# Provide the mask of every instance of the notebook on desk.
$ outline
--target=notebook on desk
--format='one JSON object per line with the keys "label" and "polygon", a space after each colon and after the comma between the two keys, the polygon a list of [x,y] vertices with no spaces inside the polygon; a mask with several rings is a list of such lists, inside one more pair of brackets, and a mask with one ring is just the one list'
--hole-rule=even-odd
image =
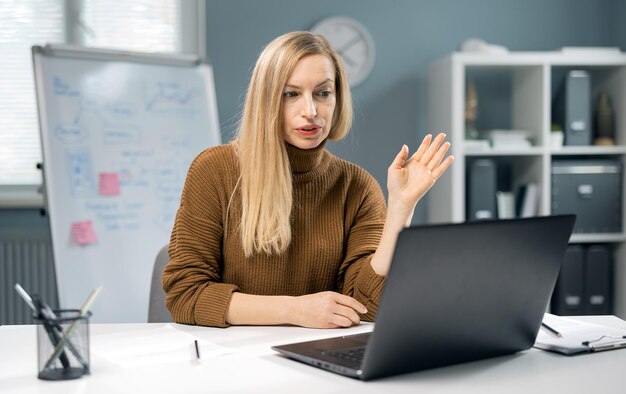
{"label": "notebook on desk", "polygon": [[419,226],[404,229],[399,235],[391,267],[377,316],[374,332],[278,346],[272,348],[293,359],[340,374],[365,380],[508,354],[533,347],[545,311],[546,311],[575,221],[574,214],[534,218]]}
{"label": "notebook on desk", "polygon": [[[543,318],[543,322],[549,325],[550,330],[540,330],[536,339],[534,347],[540,349],[566,355],[573,355],[583,353],[588,353],[620,349],[626,348],[626,330],[613,329],[602,325],[580,321],[578,320],[554,315],[546,313]],[[613,315],[613,319],[619,319]]]}

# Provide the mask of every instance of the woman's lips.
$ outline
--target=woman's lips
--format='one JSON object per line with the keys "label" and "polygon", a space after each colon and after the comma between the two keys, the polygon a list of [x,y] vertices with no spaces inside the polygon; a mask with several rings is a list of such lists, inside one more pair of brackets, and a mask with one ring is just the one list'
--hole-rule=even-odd
{"label": "woman's lips", "polygon": [[318,133],[321,129],[321,127],[316,125],[308,125],[296,129],[296,133],[306,136],[310,136]]}

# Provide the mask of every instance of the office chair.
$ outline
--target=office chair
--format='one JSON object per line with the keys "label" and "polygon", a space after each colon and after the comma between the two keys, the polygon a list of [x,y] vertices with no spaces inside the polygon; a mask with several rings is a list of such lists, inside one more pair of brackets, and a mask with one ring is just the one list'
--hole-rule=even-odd
{"label": "office chair", "polygon": [[166,245],[158,252],[153,269],[151,283],[149,300],[148,323],[161,322],[175,322],[165,305],[166,294],[162,288],[162,272],[169,259],[168,252],[168,245]]}

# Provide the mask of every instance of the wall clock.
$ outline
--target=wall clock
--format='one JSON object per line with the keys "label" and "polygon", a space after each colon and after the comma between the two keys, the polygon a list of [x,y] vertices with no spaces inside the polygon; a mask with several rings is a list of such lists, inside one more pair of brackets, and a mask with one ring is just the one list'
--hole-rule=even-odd
{"label": "wall clock", "polygon": [[375,59],[375,47],[372,37],[364,26],[355,20],[350,18],[337,16],[324,19],[311,28],[311,32],[324,36],[343,59],[345,64],[348,80],[350,86],[355,86],[364,81],[371,71],[373,67]]}

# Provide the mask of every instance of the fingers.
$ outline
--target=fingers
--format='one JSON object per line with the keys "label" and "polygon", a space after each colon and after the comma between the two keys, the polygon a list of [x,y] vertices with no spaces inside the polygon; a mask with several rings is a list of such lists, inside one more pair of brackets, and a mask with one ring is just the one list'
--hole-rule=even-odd
{"label": "fingers", "polygon": [[418,162],[427,163],[444,140],[446,136],[444,133],[439,133],[433,141],[432,133],[425,136],[417,151],[410,157]]}
{"label": "fingers", "polygon": [[391,165],[392,168],[402,168],[405,162],[408,155],[408,149],[407,145],[403,145],[400,151],[396,156],[393,161]]}
{"label": "fingers", "polygon": [[354,309],[341,305],[337,304],[335,309],[333,318],[331,319],[331,323],[333,323],[343,327],[348,327],[360,324],[360,318]]}
{"label": "fingers", "polygon": [[431,173],[434,178],[437,179],[444,173],[451,164],[453,162],[454,158],[453,156],[448,156],[443,162],[443,163],[434,169]]}
{"label": "fingers", "polygon": [[411,157],[411,159],[414,159],[419,162],[420,161],[427,150],[431,142],[432,138],[432,134],[427,134],[424,138],[418,149]]}
{"label": "fingers", "polygon": [[367,313],[367,308],[357,300],[349,296],[338,293],[333,293],[336,294],[336,301],[338,304],[346,306],[362,314]]}
{"label": "fingers", "polygon": [[[339,320],[345,323],[350,324],[342,327],[349,327],[353,325],[358,325],[361,321],[361,317],[357,314],[359,313],[363,314],[367,313],[367,308],[362,304],[353,298],[342,294],[337,293],[337,306],[334,312],[336,316],[338,316]],[[339,325],[341,323],[335,322]]]}
{"label": "fingers", "polygon": [[[429,134],[424,138],[417,151],[412,155],[410,159],[422,164],[435,179],[442,175],[453,160],[448,158],[442,163],[446,154],[450,147],[450,143],[444,141],[447,135],[443,133],[439,133],[433,140],[431,134]],[[445,163],[445,167],[441,165]]]}
{"label": "fingers", "polygon": [[345,295],[337,293],[333,293],[336,304],[332,311],[334,315],[330,322],[341,327],[348,327],[360,324],[360,318],[358,313],[364,314],[367,313],[367,308],[355,299]]}
{"label": "fingers", "polygon": [[445,154],[448,150],[450,146],[450,142],[445,142],[439,148],[436,153],[430,161],[427,166],[428,170],[433,171],[439,166]]}
{"label": "fingers", "polygon": [[426,167],[428,165],[433,157],[440,147],[444,140],[446,136],[444,133],[439,133],[430,145],[426,151],[421,157],[419,161],[423,163]]}
{"label": "fingers", "polygon": [[346,295],[331,291],[322,292],[296,297],[297,302],[297,306],[293,312],[297,315],[291,320],[296,324],[307,327],[318,328],[330,328],[349,327],[360,324],[360,318],[359,314],[363,314],[367,313],[367,308],[355,299]]}

